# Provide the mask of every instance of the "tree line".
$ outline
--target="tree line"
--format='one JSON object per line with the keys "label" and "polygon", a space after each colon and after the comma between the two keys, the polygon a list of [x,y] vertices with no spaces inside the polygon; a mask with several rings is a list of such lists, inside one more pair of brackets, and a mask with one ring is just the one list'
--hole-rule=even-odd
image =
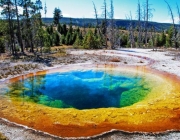
{"label": "tree line", "polygon": [[[91,33],[88,34],[92,41],[92,38],[97,38],[102,41],[96,44],[98,44],[105,47],[105,48],[110,47],[108,48],[114,49],[122,46],[123,47],[147,48],[152,47],[150,48],[161,47],[173,47],[177,49],[179,47],[180,43],[180,27],[179,25],[174,23],[175,18],[174,17],[172,10],[169,4],[166,0],[164,1],[167,5],[169,11],[170,11],[172,18],[173,23],[171,27],[169,29],[158,31],[154,25],[151,26],[149,23],[153,16],[153,12],[154,10],[151,6],[150,0],[145,0],[145,2],[143,3],[137,2],[137,6],[136,19],[134,19],[134,20],[138,21],[134,24],[132,16],[131,11],[127,18],[129,21],[129,25],[127,29],[117,27],[115,22],[114,15],[114,11],[113,0],[110,0],[108,4],[106,0],[104,0],[102,8],[102,12],[99,14],[95,4],[93,1],[94,12],[96,23],[94,29],[96,33],[93,34]],[[176,4],[177,5],[178,17],[180,17],[180,12],[178,5]],[[109,7],[109,9],[107,5],[111,5]],[[180,24],[180,20],[179,18],[179,22]],[[100,47],[96,47],[94,48],[98,48]]]}
{"label": "tree line", "polygon": [[[174,23],[175,18],[174,17],[172,10],[169,4],[166,0],[165,1],[171,14],[173,23],[171,27],[170,28],[165,30],[157,31],[155,26],[153,24],[152,27],[149,23],[153,16],[153,12],[154,10],[151,6],[150,0],[145,0],[145,2],[140,4],[139,0],[138,0],[137,5],[136,19],[134,19],[134,20],[138,21],[134,24],[131,12],[127,17],[128,21],[129,19],[129,24],[128,28],[124,29],[117,27],[115,22],[114,15],[114,11],[113,0],[112,0],[108,3],[107,4],[107,0],[104,0],[102,8],[102,12],[99,14],[95,4],[93,1],[93,3],[95,19],[96,19],[95,29],[96,29],[100,39],[103,42],[100,44],[107,48],[108,47],[112,49],[114,49],[122,46],[125,47],[147,48],[149,47],[153,48],[154,47],[173,47],[178,48],[180,44],[179,38],[180,34],[180,30],[179,25]],[[178,17],[180,17],[180,11],[178,5],[176,4],[177,5]],[[109,7],[109,9],[107,5],[111,5]],[[179,24],[180,22],[180,18],[179,19]]]}
{"label": "tree line", "polygon": [[[3,10],[2,9],[1,15],[3,15],[3,20],[1,20],[1,26],[5,26],[2,30],[3,38],[1,35],[1,47],[3,51],[4,49],[2,48],[8,46],[12,55],[16,55],[19,48],[23,54],[24,53],[24,49],[30,48],[30,52],[34,52],[34,47],[37,46],[43,46],[42,40],[45,39],[43,33],[41,17],[42,3],[40,0],[35,0],[37,1],[33,2],[30,0],[1,0],[0,2],[0,6]],[[19,8],[22,8],[23,12],[19,14]]]}
{"label": "tree line", "polygon": [[[158,46],[173,47],[178,48],[180,41],[179,37],[180,33],[179,25],[175,24],[172,9],[168,2],[165,0],[169,11],[170,11],[173,23],[171,28],[165,31],[157,32],[155,27],[149,25],[149,22],[153,15],[153,8],[149,7],[151,6],[149,0],[145,0],[145,3],[141,4],[138,0],[137,5],[137,25],[133,24],[133,20],[131,12],[127,17],[129,24],[128,28],[120,30],[116,25],[114,17],[114,9],[113,0],[110,0],[109,8],[106,0],[102,3],[102,11],[100,16],[94,2],[92,4],[94,8],[94,12],[96,23],[93,28],[91,27],[88,28],[84,27],[75,27],[72,25],[71,18],[68,25],[60,23],[62,16],[63,18],[62,12],[59,7],[54,9],[53,18],[53,23],[50,25],[46,25],[42,22],[41,11],[43,8],[41,0],[36,0],[34,3],[30,0],[0,0],[0,6],[2,9],[1,15],[4,17],[0,21],[0,52],[2,53],[8,50],[13,55],[17,55],[18,51],[24,54],[26,50],[33,53],[40,52],[50,52],[51,46],[58,46],[62,44],[69,45],[73,45],[74,48],[92,49],[107,48],[113,49],[117,48],[121,46],[126,47],[154,47]],[[180,18],[180,12],[178,5],[177,6],[178,15]],[[44,11],[45,9],[45,15],[47,12],[47,8],[45,3]],[[21,8],[23,12],[21,14],[18,9]]]}

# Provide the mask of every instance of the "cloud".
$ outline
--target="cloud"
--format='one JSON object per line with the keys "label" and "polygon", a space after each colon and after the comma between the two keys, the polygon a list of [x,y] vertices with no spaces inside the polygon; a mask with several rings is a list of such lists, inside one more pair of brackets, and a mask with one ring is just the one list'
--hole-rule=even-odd
{"label": "cloud", "polygon": [[[90,17],[95,18],[95,13],[94,12],[90,12]],[[99,15],[98,14],[98,16],[99,16]]]}
{"label": "cloud", "polygon": [[162,21],[158,21],[156,22],[165,23],[172,23],[172,20],[171,19],[167,19]]}
{"label": "cloud", "polygon": [[116,19],[121,19],[121,17],[116,15],[113,17]]}
{"label": "cloud", "polygon": [[0,7],[0,16],[3,9]]}
{"label": "cloud", "polygon": [[23,8],[18,6],[18,10],[19,14],[22,14],[23,12]]}
{"label": "cloud", "polygon": [[[163,21],[159,21],[159,22],[164,23],[173,23],[173,22],[170,16],[169,15],[168,19],[167,19]],[[175,24],[179,24],[179,18],[178,17],[174,17],[174,20]]]}
{"label": "cloud", "polygon": [[175,18],[175,23],[178,24],[179,24],[180,20],[179,22],[179,17],[175,17],[174,20]]}
{"label": "cloud", "polygon": [[[19,6],[18,5],[18,10],[19,14],[22,14],[23,12],[23,8]],[[0,6],[0,13],[3,9],[2,6],[1,8]],[[14,6],[14,8],[15,8],[15,7]]]}
{"label": "cloud", "polygon": [[66,13],[63,13],[63,17],[71,17],[70,14]]}

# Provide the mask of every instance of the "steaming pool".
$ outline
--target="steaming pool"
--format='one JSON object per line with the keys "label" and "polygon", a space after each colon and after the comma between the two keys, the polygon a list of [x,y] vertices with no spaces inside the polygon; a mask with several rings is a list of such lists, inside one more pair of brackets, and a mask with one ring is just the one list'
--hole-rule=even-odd
{"label": "steaming pool", "polygon": [[99,66],[91,65],[76,65],[72,67],[66,66],[46,71],[39,72],[21,76],[2,82],[0,88],[0,117],[5,118],[13,122],[27,126],[31,128],[62,137],[77,137],[97,135],[114,129],[127,131],[154,132],[160,132],[168,130],[176,130],[180,129],[179,123],[180,121],[180,112],[178,104],[180,95],[179,79],[167,74],[162,73],[150,70],[144,67],[122,67],[110,65],[97,65]]}

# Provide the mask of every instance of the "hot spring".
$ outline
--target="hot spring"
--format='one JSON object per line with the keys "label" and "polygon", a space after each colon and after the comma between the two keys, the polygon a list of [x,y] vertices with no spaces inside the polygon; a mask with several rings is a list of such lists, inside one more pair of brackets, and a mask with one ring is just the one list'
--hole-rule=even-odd
{"label": "hot spring", "polygon": [[174,101],[178,102],[179,98],[175,98],[175,95],[179,94],[179,87],[175,85],[173,79],[168,77],[167,79],[160,74],[149,70],[143,67],[124,68],[122,67],[102,66],[96,67],[87,65],[87,67],[77,66],[73,68],[67,67],[46,71],[20,76],[4,82],[0,85],[0,107],[1,105],[0,117],[43,131],[60,136],[70,137],[87,136],[98,134],[113,129],[117,129],[129,131],[162,131],[176,126],[172,120],[176,116],[175,112],[171,113],[175,106]]}
{"label": "hot spring", "polygon": [[5,94],[13,98],[21,98],[25,101],[33,102],[39,104],[57,108],[65,108],[88,109],[106,108],[113,107],[119,108],[122,107],[129,106],[139,101],[143,100],[150,91],[151,89],[150,84],[143,82],[146,78],[141,75],[128,75],[128,73],[118,73],[114,71],[108,74],[108,71],[98,70],[90,70],[86,71],[79,71],[61,72],[57,72],[48,74],[40,75],[35,75],[28,78],[23,79],[23,77],[19,77],[19,80],[10,84],[8,84],[8,88]]}

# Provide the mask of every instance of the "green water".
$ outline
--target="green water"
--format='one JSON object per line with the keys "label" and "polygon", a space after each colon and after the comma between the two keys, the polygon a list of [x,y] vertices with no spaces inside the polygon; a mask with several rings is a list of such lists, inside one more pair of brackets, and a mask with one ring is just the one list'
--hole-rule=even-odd
{"label": "green water", "polygon": [[8,89],[4,91],[6,91],[5,95],[17,100],[25,102],[31,102],[57,108],[71,108],[82,109],[105,108],[113,107],[118,108],[133,105],[133,104],[142,100],[147,96],[151,89],[151,88],[146,81],[144,77],[137,75],[126,75],[119,73],[114,75],[112,71],[110,75],[109,73],[104,71],[99,71],[89,70],[87,71],[79,71],[59,72],[37,76],[33,76],[29,78],[25,78],[25,76],[19,78],[19,81],[12,83],[8,84]]}

